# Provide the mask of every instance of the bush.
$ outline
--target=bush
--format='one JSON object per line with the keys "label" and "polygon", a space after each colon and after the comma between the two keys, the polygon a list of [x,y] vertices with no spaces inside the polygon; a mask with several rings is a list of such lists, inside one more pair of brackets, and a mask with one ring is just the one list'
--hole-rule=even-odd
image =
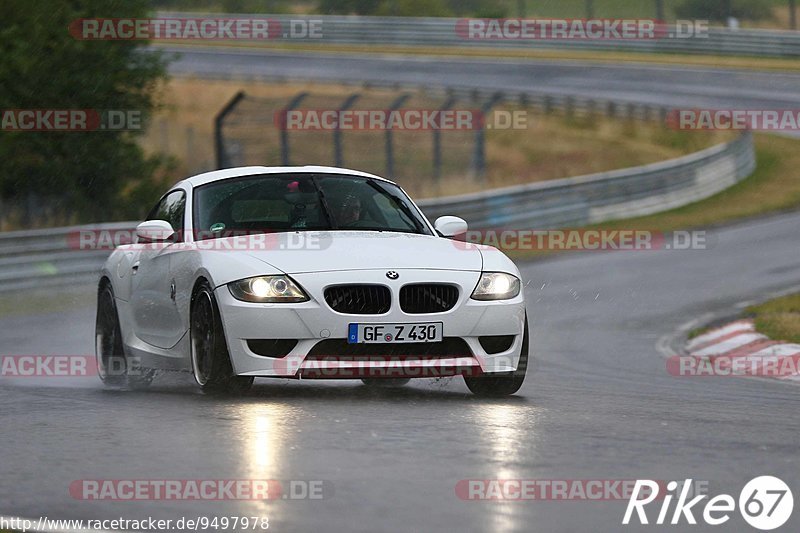
{"label": "bush", "polygon": [[[148,0],[76,0],[60,3],[8,0],[0,4],[0,16],[4,22],[0,35],[3,57],[0,67],[0,109],[125,110],[138,112],[144,125],[157,105],[155,90],[166,75],[166,60],[157,52],[143,53],[144,42],[137,41],[84,41],[73,38],[67,30],[69,24],[79,18],[96,16],[145,17],[150,6]],[[4,162],[0,177],[0,195],[12,205],[24,206],[23,224],[49,224],[42,206],[56,206],[59,211],[71,214],[79,221],[107,220],[120,217],[121,191],[130,183],[138,183],[142,191],[150,183],[161,162],[144,154],[135,138],[141,131],[106,131],[89,132],[59,132],[5,131],[0,137],[0,160]]]}

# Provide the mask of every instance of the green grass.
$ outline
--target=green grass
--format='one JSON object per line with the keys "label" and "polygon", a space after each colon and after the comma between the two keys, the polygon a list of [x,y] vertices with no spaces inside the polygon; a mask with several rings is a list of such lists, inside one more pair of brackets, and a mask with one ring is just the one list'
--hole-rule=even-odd
{"label": "green grass", "polygon": [[21,316],[39,313],[52,312],[59,312],[92,307],[95,302],[95,292],[86,290],[83,286],[74,287],[70,286],[57,289],[59,297],[54,299],[53,294],[57,290],[48,288],[20,291],[13,291],[0,294],[0,318],[15,316]]}
{"label": "green grass", "polygon": [[726,190],[702,201],[661,213],[600,224],[602,228],[627,227],[644,228],[665,231],[688,228],[707,227],[739,219],[794,209],[800,207],[800,140],[761,134],[756,134],[755,139],[757,159],[757,168],[751,176]]}
{"label": "green grass", "polygon": [[749,307],[746,312],[754,316],[756,329],[774,340],[781,340],[800,344],[800,294],[794,294],[775,299],[762,304]]}
{"label": "green grass", "polygon": [[695,338],[708,331],[709,331],[710,327],[706,326],[707,327],[703,327],[695,328],[689,331],[687,335],[687,339],[691,339]]}
{"label": "green grass", "polygon": [[[757,160],[757,168],[751,176],[726,190],[704,200],[657,214],[595,224],[581,229],[635,229],[668,232],[680,229],[703,228],[766,214],[800,209],[800,140],[763,134],[755,134],[755,141]],[[518,258],[533,258],[554,252],[533,250],[529,251],[514,251],[509,254]]]}

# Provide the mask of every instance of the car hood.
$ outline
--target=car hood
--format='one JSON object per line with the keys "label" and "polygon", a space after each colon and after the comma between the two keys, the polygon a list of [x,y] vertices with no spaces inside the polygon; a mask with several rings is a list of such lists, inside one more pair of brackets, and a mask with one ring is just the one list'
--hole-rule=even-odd
{"label": "car hood", "polygon": [[364,231],[338,231],[334,232],[308,232],[293,234],[284,234],[277,242],[276,249],[248,251],[248,254],[288,274],[347,270],[398,269],[428,269],[482,271],[482,255],[477,246],[458,241],[433,236],[388,232]]}

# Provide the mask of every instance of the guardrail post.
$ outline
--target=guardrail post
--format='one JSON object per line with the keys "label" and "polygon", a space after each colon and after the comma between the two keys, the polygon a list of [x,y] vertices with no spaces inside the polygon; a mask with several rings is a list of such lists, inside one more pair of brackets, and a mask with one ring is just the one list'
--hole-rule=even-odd
{"label": "guardrail post", "polygon": [[[433,128],[433,162],[434,180],[438,183],[441,179],[441,169],[442,165],[441,148],[441,132],[439,128]],[[450,94],[442,105],[438,109],[439,112],[445,111],[451,108],[457,100],[457,99],[454,95]]]}
{"label": "guardrail post", "polygon": [[485,176],[485,130],[486,116],[494,105],[504,98],[501,92],[497,92],[486,102],[481,107],[481,119],[475,134],[475,143],[473,157],[473,172],[476,178],[483,179]]}
{"label": "guardrail post", "polygon": [[214,122],[214,132],[216,161],[217,169],[221,169],[230,166],[225,149],[222,130],[225,118],[230,114],[245,96],[244,91],[239,91],[223,108],[216,116]]}
{"label": "guardrail post", "polygon": [[[335,162],[335,166],[340,167],[344,166],[342,148],[341,131],[338,119],[333,134],[333,138]],[[360,98],[361,94],[359,93],[353,93],[347,97],[337,111],[340,117],[342,112],[347,110]]]}
{"label": "guardrail post", "polygon": [[290,166],[289,132],[287,125],[287,112],[294,110],[309,93],[304,91],[294,96],[287,105],[280,112],[280,122],[281,130],[280,134],[281,144],[281,160],[283,166]]}
{"label": "guardrail post", "polygon": [[[387,177],[391,179],[394,178],[394,158],[392,136],[392,128],[387,126],[385,133],[386,168]],[[400,109],[400,108],[411,95],[406,93],[397,97],[390,105],[389,112],[391,113]]]}

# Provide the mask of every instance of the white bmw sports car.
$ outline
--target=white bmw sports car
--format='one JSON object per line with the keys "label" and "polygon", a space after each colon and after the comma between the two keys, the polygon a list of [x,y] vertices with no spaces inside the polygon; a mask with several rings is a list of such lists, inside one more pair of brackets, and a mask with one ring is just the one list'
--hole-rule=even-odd
{"label": "white bmw sports car", "polygon": [[147,385],[158,369],[191,371],[203,391],[245,391],[257,377],[362,379],[367,385],[403,384],[411,378],[462,375],[470,391],[483,395],[515,394],[525,378],[528,355],[528,328],[519,271],[507,257],[495,248],[470,244],[450,238],[467,231],[466,221],[456,217],[441,217],[432,225],[398,185],[377,176],[341,168],[311,167],[243,167],[205,173],[181,181],[165,194],[136,231],[136,243],[117,247],[103,266],[98,287],[96,346],[99,373],[105,383],[128,386]]}

